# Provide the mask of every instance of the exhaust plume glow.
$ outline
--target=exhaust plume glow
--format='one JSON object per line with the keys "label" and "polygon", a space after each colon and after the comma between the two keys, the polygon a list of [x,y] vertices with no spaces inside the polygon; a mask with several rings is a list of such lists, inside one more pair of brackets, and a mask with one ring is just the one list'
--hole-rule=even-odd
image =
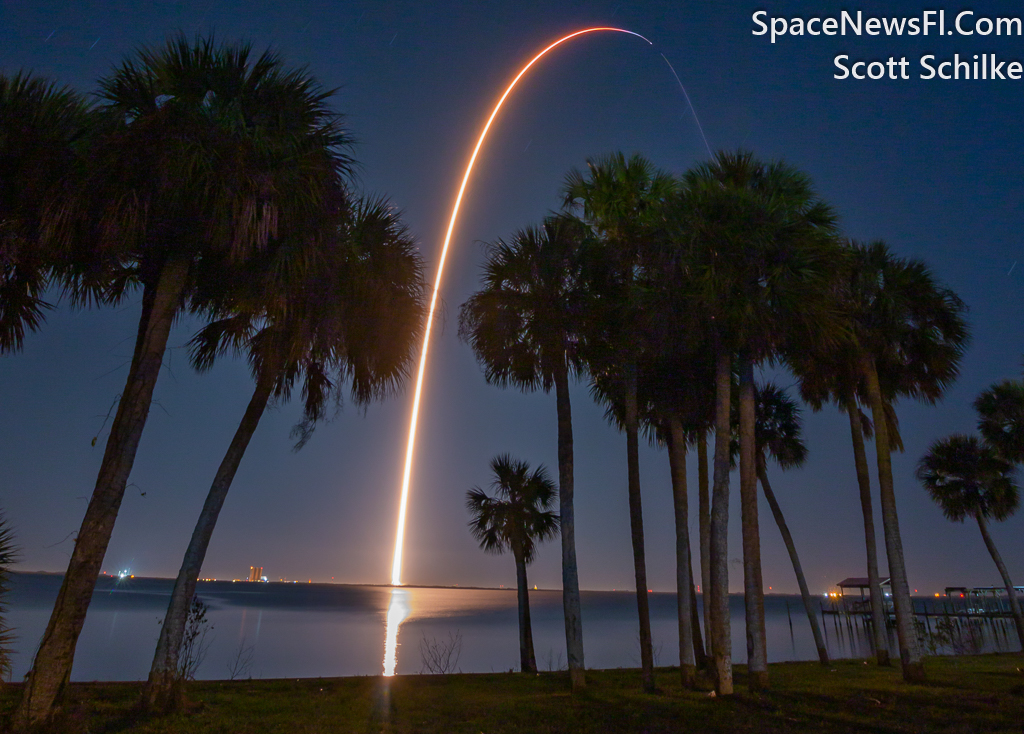
{"label": "exhaust plume glow", "polygon": [[614,27],[593,27],[571,33],[550,44],[531,59],[517,74],[497,101],[478,138],[469,160],[455,200],[442,248],[426,323],[414,395],[400,500],[395,549],[391,578],[392,585],[401,585],[401,575],[405,526],[412,465],[421,397],[426,366],[431,329],[440,288],[445,261],[465,190],[474,165],[485,138],[502,105],[522,77],[543,57],[551,50],[570,40],[583,35],[603,31],[623,33],[638,37],[652,45],[651,41],[634,32]]}
{"label": "exhaust plume glow", "polygon": [[411,609],[411,600],[409,596],[410,592],[404,589],[392,589],[386,619],[385,654],[383,661],[383,676],[388,677],[394,677],[397,665],[398,637],[399,627],[409,616]]}

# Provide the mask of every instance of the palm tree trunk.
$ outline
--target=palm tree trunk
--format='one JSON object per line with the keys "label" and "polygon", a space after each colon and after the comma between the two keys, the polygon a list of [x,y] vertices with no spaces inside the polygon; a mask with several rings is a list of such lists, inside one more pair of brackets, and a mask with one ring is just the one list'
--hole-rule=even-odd
{"label": "palm tree trunk", "polygon": [[213,481],[200,516],[194,530],[173,589],[158,641],[148,681],[143,692],[143,706],[151,710],[168,711],[178,705],[178,661],[189,609],[212,534],[229,489],[245,451],[261,419],[274,387],[274,371],[270,368],[257,384],[256,388]]}
{"label": "palm tree trunk", "polygon": [[744,357],[741,368],[739,401],[740,463],[740,488],[744,583],[744,595],[749,684],[750,690],[761,690],[768,687],[768,678],[765,619],[758,516],[755,433],[756,403],[752,363]]}
{"label": "palm tree trunk", "polygon": [[874,427],[884,535],[889,566],[892,595],[896,619],[897,636],[900,648],[903,677],[908,682],[917,682],[925,680],[925,671],[916,632],[899,527],[891,466],[889,437],[884,405],[875,363],[871,356],[867,355],[861,359],[862,371],[867,383]]}
{"label": "palm tree trunk", "polygon": [[701,592],[705,638],[707,643],[707,655],[712,656],[711,618],[709,598],[711,567],[711,559],[710,548],[711,541],[710,518],[710,504],[707,450],[707,433],[703,431],[698,434],[697,450],[698,454],[698,496]]}
{"label": "palm tree trunk", "polygon": [[708,659],[706,654],[700,626],[700,614],[697,607],[697,595],[691,570],[689,574],[689,581],[691,602],[690,606],[691,612],[691,626],[695,664],[698,669],[707,669],[708,665]]}
{"label": "palm tree trunk", "polygon": [[627,367],[625,398],[625,424],[627,445],[628,498],[639,624],[642,687],[645,692],[655,691],[652,637],[651,632],[645,558],[644,539],[639,468],[638,441],[637,369],[634,364]]}
{"label": "palm tree trunk", "polygon": [[830,664],[828,653],[815,612],[800,561],[789,529],[768,479],[763,454],[759,454],[757,458],[757,469],[763,492],[778,526],[792,563],[805,609],[811,628],[813,637],[818,653],[820,663],[826,666]]}
{"label": "palm tree trunk", "polygon": [[142,338],[142,347],[138,348],[113,422],[94,490],[75,543],[75,547],[52,613],[26,681],[21,701],[12,723],[14,730],[23,730],[43,724],[52,717],[69,680],[77,641],[84,622],[147,417],[172,322],[179,307],[190,264],[188,260],[174,260],[165,264],[161,271],[152,300],[152,308]]}
{"label": "palm tree trunk", "polygon": [[733,694],[728,568],[728,539],[730,448],[731,355],[720,347],[716,356],[716,398],[714,476],[710,517],[710,537],[709,548],[710,568],[709,585],[704,597],[706,604],[710,600],[711,631],[709,636],[714,664],[715,691],[719,695]]}
{"label": "palm tree trunk", "polygon": [[1005,565],[989,533],[986,522],[983,516],[977,515],[977,521],[986,546],[1001,576],[1006,589],[1020,644],[1024,652],[1024,619],[1016,592]]}
{"label": "palm tree trunk", "polygon": [[554,373],[558,429],[557,433],[558,455],[560,528],[562,559],[562,590],[568,666],[572,690],[576,692],[585,689],[585,669],[580,596],[574,532],[574,520],[573,497],[574,487],[572,419],[567,369],[563,363]]}
{"label": "palm tree trunk", "polygon": [[845,405],[845,409],[849,417],[864,526],[866,545],[872,632],[877,664],[881,666],[889,666],[890,662],[885,622],[884,603],[881,591],[871,493],[869,471],[865,449],[863,428],[860,417],[860,412],[855,400],[847,398]]}
{"label": "palm tree trunk", "polygon": [[692,623],[692,579],[689,536],[686,470],[686,441],[682,424],[679,418],[674,415],[670,418],[670,429],[668,447],[675,519],[676,541],[677,610],[680,670],[682,686],[689,689],[694,687],[696,675]]}
{"label": "palm tree trunk", "polygon": [[519,629],[520,633],[520,643],[521,671],[525,673],[537,673],[534,651],[529,604],[529,591],[527,577],[526,563],[521,551],[514,550],[517,576]]}

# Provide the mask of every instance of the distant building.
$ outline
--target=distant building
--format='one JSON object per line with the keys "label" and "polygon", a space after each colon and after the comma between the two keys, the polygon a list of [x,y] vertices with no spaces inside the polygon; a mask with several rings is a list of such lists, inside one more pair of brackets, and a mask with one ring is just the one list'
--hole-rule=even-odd
{"label": "distant building", "polygon": [[257,582],[262,580],[261,577],[263,577],[263,567],[251,566],[248,581],[253,582]]}

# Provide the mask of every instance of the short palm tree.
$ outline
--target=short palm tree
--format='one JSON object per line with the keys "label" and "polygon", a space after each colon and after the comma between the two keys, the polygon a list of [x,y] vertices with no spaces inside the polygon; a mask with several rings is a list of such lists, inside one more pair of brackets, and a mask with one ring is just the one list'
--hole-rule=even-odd
{"label": "short palm tree", "polygon": [[557,492],[543,465],[532,471],[527,462],[516,460],[507,454],[495,457],[490,464],[494,479],[491,485],[492,497],[477,486],[467,492],[466,506],[471,516],[470,531],[486,552],[500,554],[511,551],[516,563],[520,640],[521,672],[537,672],[530,617],[527,567],[535,558],[537,544],[554,536],[559,531],[558,515],[551,509]]}
{"label": "short palm tree", "polygon": [[76,645],[147,418],[172,322],[189,300],[198,282],[270,254],[281,243],[315,236],[326,211],[342,198],[351,162],[346,152],[350,140],[326,102],[329,96],[305,70],[289,71],[274,52],[255,57],[248,45],[217,45],[213,41],[175,39],[159,50],[142,50],[99,83],[102,122],[79,166],[68,172],[72,185],[48,223],[48,236],[75,267],[66,278],[81,293],[96,288],[110,300],[126,296],[135,284],[142,287],[142,310],[133,358],[107,443],[95,486],[51,618],[39,646],[13,724],[21,730],[49,721],[69,679]]}
{"label": "short palm tree", "polygon": [[42,297],[56,263],[52,248],[47,247],[43,237],[48,210],[56,205],[64,176],[73,165],[80,144],[88,128],[89,116],[85,105],[77,94],[41,78],[19,73],[11,77],[0,74],[0,354],[20,349],[26,334],[39,328],[50,305]]}
{"label": "short palm tree", "polygon": [[974,406],[979,415],[978,429],[987,443],[991,446],[1005,459],[1015,464],[1024,463],[1024,382],[1017,380],[1005,380],[990,387],[981,393],[975,401]]}
{"label": "short palm tree", "polygon": [[907,681],[921,681],[926,677],[915,625],[900,533],[891,463],[891,452],[896,441],[891,429],[894,421],[890,396],[908,396],[934,403],[959,374],[959,364],[970,337],[964,318],[966,306],[952,290],[938,283],[923,261],[897,258],[882,241],[865,245],[851,243],[851,267],[843,296],[854,337],[856,364],[872,414],[884,534],[903,675]]}
{"label": "short palm tree", "polygon": [[1013,477],[1014,467],[992,447],[974,436],[956,434],[934,443],[919,463],[916,474],[933,500],[939,505],[947,519],[960,523],[970,516],[977,522],[985,544],[1000,574],[1006,589],[1020,644],[1024,651],[1024,620],[1013,582],[988,530],[988,520],[1001,521],[1013,514],[1019,506],[1019,491]]}
{"label": "short palm tree", "polygon": [[644,273],[658,231],[663,228],[665,204],[677,187],[674,179],[637,154],[627,159],[621,152],[600,159],[588,160],[588,172],[570,171],[564,184],[564,204],[567,210],[577,211],[594,233],[597,245],[593,252],[601,272],[593,287],[599,295],[600,313],[591,325],[587,355],[589,370],[622,396],[624,410],[623,426],[626,437],[628,500],[639,625],[642,685],[645,691],[654,691],[655,685],[644,541],[639,464],[639,425],[638,376],[646,339],[644,322],[654,316],[645,303]]}
{"label": "short palm tree", "polygon": [[304,268],[279,268],[280,263],[270,262],[259,279],[250,274],[240,279],[249,287],[209,311],[214,320],[192,339],[192,362],[198,370],[209,370],[218,355],[233,348],[246,353],[254,375],[255,391],[215,477],[181,565],[161,631],[144,697],[145,706],[165,711],[178,704],[178,660],[190,604],[215,525],[246,448],[270,400],[286,401],[297,385],[301,385],[305,414],[297,432],[302,445],[325,413],[331,400],[348,381],[354,403],[364,405],[393,393],[407,378],[424,315],[422,265],[413,240],[401,223],[398,212],[383,199],[358,202],[331,237],[317,243]]}
{"label": "short palm tree", "polygon": [[757,406],[755,431],[757,451],[757,471],[763,492],[778,526],[792,563],[821,664],[828,665],[830,661],[797,551],[790,531],[768,478],[767,469],[767,458],[773,458],[781,469],[797,468],[805,463],[807,450],[801,436],[800,408],[783,390],[771,382],[757,387]]}
{"label": "short palm tree", "polygon": [[480,288],[460,309],[459,337],[470,344],[490,383],[529,391],[554,389],[556,398],[560,533],[562,554],[562,588],[568,667],[573,691],[579,691],[585,686],[583,636],[574,529],[574,490],[572,421],[569,382],[584,370],[581,351],[585,322],[590,312],[589,295],[584,276],[582,251],[586,246],[587,230],[572,217],[548,217],[540,227],[521,229],[508,242],[498,241],[490,246]]}

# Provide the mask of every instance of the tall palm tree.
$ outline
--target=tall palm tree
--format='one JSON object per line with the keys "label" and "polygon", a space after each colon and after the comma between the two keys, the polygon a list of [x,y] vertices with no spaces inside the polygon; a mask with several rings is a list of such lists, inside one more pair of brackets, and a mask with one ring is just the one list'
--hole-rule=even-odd
{"label": "tall palm tree", "polygon": [[896,258],[885,244],[877,241],[867,245],[851,243],[852,265],[846,300],[855,339],[858,371],[872,412],[884,534],[904,680],[919,681],[926,677],[915,625],[899,526],[890,457],[894,441],[892,407],[887,395],[908,396],[934,403],[958,375],[960,361],[970,336],[964,319],[965,305],[954,292],[938,283],[923,261]]}
{"label": "tall palm tree", "polygon": [[192,339],[192,362],[198,370],[209,370],[218,355],[231,348],[246,351],[257,386],[214,479],[173,588],[144,695],[144,706],[167,710],[179,701],[176,675],[187,615],[214,527],[241,459],[270,399],[286,401],[297,384],[301,384],[305,416],[297,430],[302,444],[325,413],[330,397],[349,381],[353,402],[364,405],[393,393],[408,375],[424,309],[421,259],[396,210],[384,199],[360,201],[329,238],[316,243],[305,267],[281,268],[280,256],[267,264],[262,278],[242,277],[244,285],[223,302],[208,308],[214,320]]}
{"label": "tall palm tree", "polygon": [[639,432],[638,375],[645,331],[643,321],[653,316],[644,306],[643,269],[658,231],[663,228],[665,203],[675,190],[675,180],[638,154],[627,159],[621,152],[598,159],[588,159],[587,174],[574,169],[567,174],[564,186],[564,205],[568,211],[577,211],[595,234],[598,245],[595,252],[603,272],[596,289],[601,293],[601,315],[595,320],[588,356],[589,371],[603,373],[606,380],[616,382],[623,399],[626,440],[628,500],[639,623],[642,686],[647,692],[655,689],[653,652],[647,584],[639,468]]}
{"label": "tall palm tree", "polygon": [[321,225],[322,212],[343,197],[343,183],[352,163],[345,152],[349,139],[326,102],[329,96],[305,70],[287,71],[278,55],[268,52],[255,59],[248,45],[224,45],[178,38],[159,50],[142,50],[99,83],[104,126],[73,176],[74,187],[48,225],[49,235],[78,267],[73,283],[80,288],[107,281],[110,298],[123,297],[133,284],[142,286],[142,312],[131,366],[112,426],[95,486],[50,621],[40,643],[14,723],[18,730],[48,721],[68,682],[75,648],[144,428],[172,322],[208,269],[233,269]]}
{"label": "tall palm tree", "polygon": [[1019,491],[1013,477],[1013,464],[1001,456],[994,448],[972,436],[955,434],[934,443],[918,465],[916,476],[949,520],[960,523],[970,516],[977,522],[985,544],[1002,578],[1007,594],[1019,641],[1024,650],[1024,619],[1012,580],[988,530],[988,520],[1004,520],[1015,512],[1019,505]]}
{"label": "tall palm tree", "polygon": [[26,333],[37,330],[45,318],[45,311],[52,306],[42,298],[56,262],[52,248],[46,247],[42,235],[48,209],[55,205],[65,173],[73,164],[80,144],[88,129],[89,116],[85,105],[75,92],[29,74],[19,73],[11,77],[0,74],[0,354],[20,350]]}
{"label": "tall palm tree", "polygon": [[808,452],[801,436],[800,408],[783,390],[771,382],[757,387],[757,404],[755,429],[757,452],[757,473],[765,496],[778,526],[792,563],[821,664],[828,665],[830,661],[799,558],[792,536],[768,478],[766,458],[770,457],[783,469],[795,468],[803,465]]}
{"label": "tall palm tree", "polygon": [[526,567],[534,560],[538,543],[554,536],[559,531],[558,515],[551,509],[557,489],[542,465],[531,472],[527,462],[516,460],[506,454],[495,457],[490,464],[494,477],[491,488],[495,495],[491,496],[477,486],[467,492],[466,506],[471,515],[470,530],[485,551],[500,554],[508,550],[513,554],[516,566],[519,619],[521,672],[537,673],[530,617],[528,584]]}
{"label": "tall palm tree", "polygon": [[[886,666],[890,664],[883,595],[881,590],[870,476],[864,440],[873,436],[871,422],[859,407],[868,400],[860,373],[856,348],[851,345],[839,348],[793,355],[789,362],[800,381],[801,396],[816,411],[821,409],[827,401],[834,402],[848,415],[864,528],[873,647],[878,665]],[[897,448],[898,432],[890,430],[892,448]],[[886,390],[886,403],[891,405],[891,390]]]}
{"label": "tall palm tree", "polygon": [[[681,682],[684,688],[694,688],[697,668],[707,664],[700,632],[693,579],[689,531],[689,515],[686,470],[686,456],[689,446],[699,432],[706,431],[711,419],[712,400],[706,388],[709,383],[710,366],[697,355],[678,352],[672,356],[664,355],[660,358],[644,359],[639,371],[638,396],[640,423],[652,444],[666,446],[669,458],[676,536],[676,567],[678,638]],[[625,402],[618,381],[598,372],[594,377],[591,393],[597,402],[606,405],[605,417],[622,431],[625,426]]]}
{"label": "tall palm tree", "polygon": [[585,688],[583,636],[574,530],[574,509],[573,437],[569,383],[584,370],[581,350],[585,319],[590,311],[581,254],[586,242],[586,230],[578,221],[568,217],[548,217],[540,227],[519,230],[508,243],[500,240],[490,246],[480,289],[460,308],[459,335],[472,347],[489,383],[532,391],[538,389],[555,391],[557,420],[559,512],[561,532],[563,605],[568,665],[573,691]]}
{"label": "tall palm tree", "polygon": [[716,366],[716,442],[711,517],[711,568],[710,601],[716,689],[720,694],[732,694],[731,641],[728,601],[728,551],[727,536],[730,452],[731,375],[735,369],[740,381],[740,486],[744,557],[744,586],[750,682],[755,690],[768,684],[756,490],[754,365],[779,358],[794,345],[833,343],[843,337],[838,308],[832,295],[834,271],[843,257],[835,237],[835,212],[815,194],[808,178],[783,162],[763,163],[748,153],[719,153],[714,159],[687,172],[675,213],[681,237],[691,243],[689,265],[695,274],[695,303],[711,326]]}
{"label": "tall palm tree", "polygon": [[697,437],[706,435],[713,418],[713,397],[709,390],[711,366],[705,359],[661,363],[659,369],[645,371],[645,391],[650,395],[651,411],[662,419],[658,428],[668,450],[673,494],[676,542],[677,608],[679,636],[681,681],[685,689],[695,686],[696,668],[707,666],[707,652],[696,647],[702,643],[699,622],[696,612],[696,600],[689,529],[688,492],[686,474],[686,455],[690,444],[694,443]]}

